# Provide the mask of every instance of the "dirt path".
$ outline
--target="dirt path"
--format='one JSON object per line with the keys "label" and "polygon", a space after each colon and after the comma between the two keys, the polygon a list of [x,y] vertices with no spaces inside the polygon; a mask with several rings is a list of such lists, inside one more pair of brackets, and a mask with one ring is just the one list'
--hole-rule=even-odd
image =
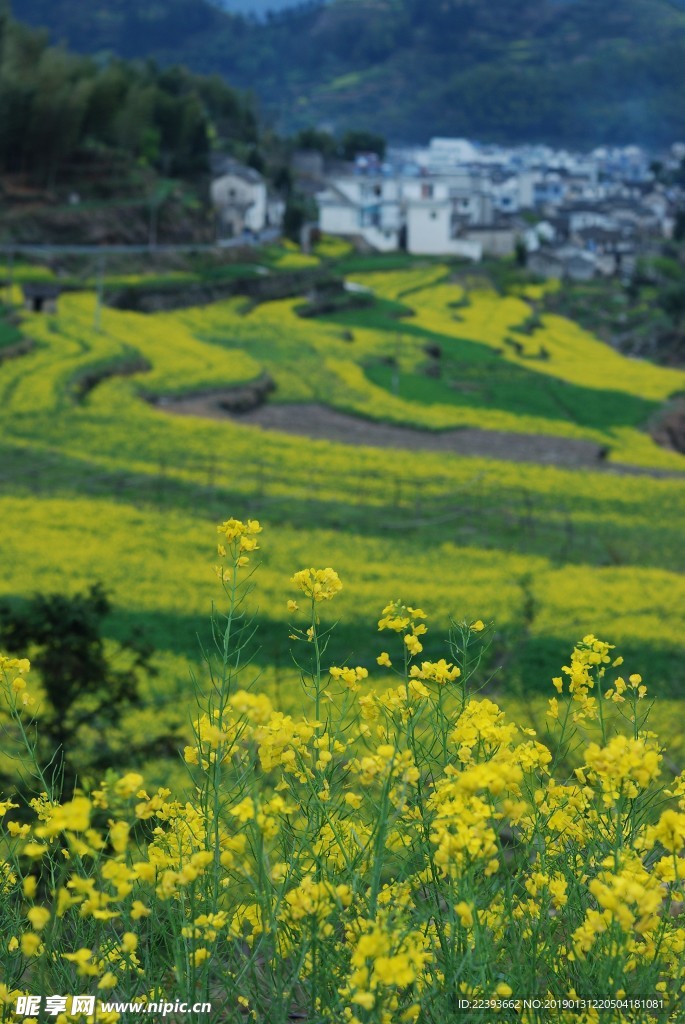
{"label": "dirt path", "polygon": [[249,423],[264,429],[272,429],[314,438],[332,440],[348,444],[421,451],[452,452],[457,454],[575,466],[596,465],[600,458],[600,448],[595,444],[580,440],[535,435],[513,434],[469,428],[435,432],[368,420],[319,405],[268,405],[236,418],[242,423]]}
{"label": "dirt path", "polygon": [[197,395],[159,401],[158,407],[169,413],[216,419],[224,419],[266,430],[273,430],[310,438],[329,440],[346,444],[417,451],[451,452],[459,455],[484,457],[501,460],[553,465],[565,468],[584,468],[616,473],[665,477],[685,477],[685,458],[683,473],[608,463],[600,446],[588,441],[547,435],[523,434],[473,428],[457,429],[435,432],[369,420],[318,404],[266,404],[246,412],[236,413],[228,410],[223,403],[229,404],[234,392],[216,392],[211,394]]}

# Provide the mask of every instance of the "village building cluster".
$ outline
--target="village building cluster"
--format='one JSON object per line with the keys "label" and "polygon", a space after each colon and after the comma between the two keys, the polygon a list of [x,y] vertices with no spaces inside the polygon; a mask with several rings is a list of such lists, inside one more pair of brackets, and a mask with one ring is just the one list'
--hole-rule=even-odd
{"label": "village building cluster", "polygon": [[[540,145],[512,147],[481,145],[463,139],[434,138],[426,148],[392,148],[383,161],[374,154],[360,154],[354,163],[327,162],[318,152],[296,152],[292,167],[297,188],[316,202],[320,232],[351,239],[367,249],[384,253],[403,250],[412,254],[462,257],[477,262],[484,258],[522,254],[531,270],[543,277],[582,280],[604,275],[631,276],[639,256],[672,237],[677,214],[685,206],[683,184],[668,184],[668,174],[654,174],[655,156],[636,146],[596,149],[590,153],[576,153]],[[212,184],[212,196],[223,231],[230,236],[279,229],[283,214],[283,202],[269,193],[265,180],[258,172],[227,160]],[[676,144],[657,158],[661,171],[683,172],[685,145]]]}

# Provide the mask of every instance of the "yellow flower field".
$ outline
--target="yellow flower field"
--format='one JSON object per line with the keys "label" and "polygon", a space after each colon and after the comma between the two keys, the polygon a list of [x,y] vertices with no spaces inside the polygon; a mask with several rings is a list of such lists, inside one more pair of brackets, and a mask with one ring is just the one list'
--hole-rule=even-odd
{"label": "yellow flower field", "polygon": [[[184,639],[173,646],[181,677],[196,656],[195,629],[210,600],[198,572],[198,519],[213,517],[228,498],[274,522],[284,550],[309,551],[324,560],[365,566],[358,576],[358,609],[340,602],[347,630],[410,576],[417,599],[434,607],[440,623],[471,608],[496,619],[508,645],[523,630],[528,638],[514,675],[550,665],[552,645],[590,628],[602,628],[635,650],[655,650],[664,691],[677,691],[677,652],[681,649],[682,481],[625,476],[432,453],[373,449],[262,431],[234,422],[172,416],[140,397],[220,389],[248,383],[267,371],[277,385],[274,400],[316,402],[393,421],[438,429],[462,425],[581,438],[612,446],[609,458],[680,469],[683,457],[658,449],[646,434],[626,425],[596,427],[489,406],[428,404],[395,395],[367,377],[367,361],[396,355],[398,336],[370,320],[354,327],[351,344],[338,323],[297,317],[297,298],[247,307],[241,298],[198,309],[150,315],[103,309],[100,332],[94,329],[94,295],[86,292],[62,294],[58,316],[24,315],[23,331],[37,343],[32,353],[0,365],[0,421],[9,469],[2,487],[4,594],[25,597],[39,589],[73,591],[99,577],[111,588],[121,620],[141,614],[161,651],[170,631]],[[416,314],[406,322],[420,333],[401,335],[400,370],[411,374],[423,359],[421,329],[445,338],[467,336],[480,351],[490,351],[531,309],[523,299],[470,291],[446,282],[447,268],[434,266],[362,276],[378,295],[410,304]],[[682,384],[684,374],[623,359],[570,323],[556,319],[543,327],[551,358],[532,367],[532,373],[559,374],[591,390],[609,375],[613,390],[662,397]],[[26,522],[38,531],[53,523],[49,564],[27,543]],[[179,538],[159,562],[154,554],[173,521]],[[281,592],[276,566],[265,566],[264,594]],[[279,622],[285,614],[275,596],[260,612]],[[148,366],[128,376],[116,375],[134,357]],[[287,658],[282,650],[264,657],[265,667]],[[90,376],[96,383],[81,395],[78,384]],[[538,345],[539,331],[522,343]]]}
{"label": "yellow flower field", "polygon": [[[30,735],[39,694],[28,659],[0,655],[0,684],[8,740],[39,786],[25,805],[10,797],[0,802],[0,900],[5,924],[0,949],[6,979],[0,989],[4,1016],[55,993],[93,992],[88,1010],[65,997],[65,1021],[94,1017],[116,1024],[126,1000],[157,1014],[183,1011],[213,1021],[267,1020],[279,1024],[314,1013],[323,1022],[359,1024],[452,1020],[476,1010],[529,1024],[677,1024],[684,992],[685,932],[682,926],[685,777],[673,767],[651,726],[649,664],[639,673],[612,643],[585,632],[549,685],[543,733],[510,718],[506,709],[482,693],[482,670],[493,630],[479,617],[455,622],[441,658],[428,654],[436,621],[426,609],[399,596],[377,608],[370,624],[377,656],[369,667],[330,657],[328,616],[348,590],[356,607],[356,580],[333,568],[304,568],[296,550],[277,552],[274,535],[255,519],[227,519],[219,525],[214,574],[220,580],[209,679],[197,683],[195,713],[183,753],[188,779],[157,787],[127,765],[64,797],[36,758]],[[300,712],[286,713],[260,689],[246,655],[255,638],[242,610],[261,554],[274,563],[292,555],[280,596],[291,618],[290,637],[299,666]]]}
{"label": "yellow flower field", "polygon": [[[34,347],[0,364],[0,696],[0,964],[0,1019],[37,1019],[49,995],[58,1024],[125,1023],[124,1001],[169,1020],[331,1024],[435,1024],[472,1019],[541,1024],[678,1024],[685,995],[683,667],[685,655],[684,457],[655,445],[646,426],[685,384],[684,372],[624,358],[566,319],[536,315],[537,285],[504,297],[443,265],[418,266],[351,276],[372,292],[341,293],[326,316],[299,316],[304,297],[255,304],[243,298],[153,315],[96,307],[93,291],[63,293],[57,315],[22,314],[21,329]],[[498,459],[308,438],[305,429],[313,406],[432,432],[458,428],[590,442],[607,456],[576,467]],[[19,643],[2,618],[37,596],[75,602],[99,583],[110,599],[102,622],[105,695],[86,685],[62,713],[40,636]],[[271,380],[270,403],[290,404],[303,435],[262,429],[238,418],[172,414],[175,395],[216,396]],[[346,245],[324,239],[311,258],[285,244],[262,254],[274,273],[352,258]],[[53,636],[60,671],[71,657],[68,611]],[[140,685],[125,682],[133,630],[140,632]]]}

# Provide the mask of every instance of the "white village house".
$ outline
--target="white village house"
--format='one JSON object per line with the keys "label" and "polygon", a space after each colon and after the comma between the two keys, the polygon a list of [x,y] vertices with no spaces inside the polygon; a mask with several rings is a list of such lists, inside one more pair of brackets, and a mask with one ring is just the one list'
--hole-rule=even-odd
{"label": "white village house", "polygon": [[229,158],[222,161],[216,169],[216,174],[210,186],[210,191],[212,203],[217,212],[219,234],[226,238],[238,237],[247,231],[257,235],[269,227],[280,227],[283,215],[283,204],[280,199],[269,194],[265,179],[258,171]]}
{"label": "white village house", "polygon": [[452,172],[438,176],[405,178],[403,192],[406,223],[406,246],[408,251],[417,255],[453,255],[480,261],[484,253],[479,240],[468,237],[469,230],[477,225],[493,224],[494,218],[494,206],[491,197],[481,188],[479,179],[467,173]]}
{"label": "white village house", "polygon": [[402,227],[401,200],[401,191],[398,179],[380,175],[371,177],[350,174],[329,179],[325,190],[317,194],[316,199],[319,209],[319,225],[322,232],[326,234],[361,238],[371,247],[383,252],[393,251],[400,247],[400,232]]}

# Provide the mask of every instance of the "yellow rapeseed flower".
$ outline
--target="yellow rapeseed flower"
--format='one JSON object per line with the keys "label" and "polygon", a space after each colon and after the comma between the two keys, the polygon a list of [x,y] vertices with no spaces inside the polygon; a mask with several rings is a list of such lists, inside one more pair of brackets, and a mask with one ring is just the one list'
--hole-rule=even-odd
{"label": "yellow rapeseed flower", "polygon": [[21,952],[28,957],[37,955],[41,949],[41,939],[38,934],[31,932],[26,932],[21,937]]}
{"label": "yellow rapeseed flower", "polygon": [[45,908],[37,906],[30,908],[26,916],[34,930],[39,932],[47,925],[51,918],[50,911]]}
{"label": "yellow rapeseed flower", "polygon": [[333,599],[340,591],[343,585],[337,573],[331,567],[323,569],[304,569],[295,573],[291,579],[292,583],[308,597],[316,603]]}

